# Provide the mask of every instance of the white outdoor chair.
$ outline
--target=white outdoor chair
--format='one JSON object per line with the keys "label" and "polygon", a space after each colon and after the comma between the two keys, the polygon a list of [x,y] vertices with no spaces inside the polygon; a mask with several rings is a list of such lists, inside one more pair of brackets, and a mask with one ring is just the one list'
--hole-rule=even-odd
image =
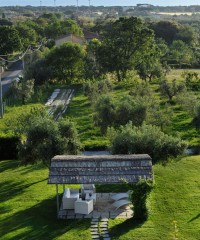
{"label": "white outdoor chair", "polygon": [[130,204],[130,201],[126,200],[118,200],[120,201],[115,201],[112,205],[114,208],[115,206],[115,211],[119,208]]}
{"label": "white outdoor chair", "polygon": [[63,196],[63,202],[62,200],[63,205],[63,209],[74,209],[74,204],[77,199],[79,199],[79,189],[72,189],[66,188],[68,189],[65,189]]}
{"label": "white outdoor chair", "polygon": [[81,184],[81,193],[86,193],[84,194],[89,193],[95,193],[96,191],[95,185],[93,184]]}
{"label": "white outdoor chair", "polygon": [[128,199],[129,195],[129,192],[125,192],[127,193],[118,193],[112,196],[111,195],[111,199],[117,201],[121,199],[126,198]]}

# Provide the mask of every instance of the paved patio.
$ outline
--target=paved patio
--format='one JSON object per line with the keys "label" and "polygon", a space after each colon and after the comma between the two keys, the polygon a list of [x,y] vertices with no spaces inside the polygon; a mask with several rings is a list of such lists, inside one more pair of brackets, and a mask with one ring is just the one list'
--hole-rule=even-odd
{"label": "paved patio", "polygon": [[116,210],[115,211],[116,208],[112,206],[112,202],[113,204],[114,202],[111,198],[112,194],[113,195],[117,193],[97,193],[96,199],[96,203],[94,206],[94,211],[87,215],[81,214],[76,214],[75,215],[74,210],[64,210],[62,207],[62,203],[61,205],[58,217],[60,219],[73,219],[92,218],[100,218],[98,217],[104,218],[108,218],[112,219],[117,218],[125,218],[127,219],[132,217],[133,216],[132,205],[127,205]]}

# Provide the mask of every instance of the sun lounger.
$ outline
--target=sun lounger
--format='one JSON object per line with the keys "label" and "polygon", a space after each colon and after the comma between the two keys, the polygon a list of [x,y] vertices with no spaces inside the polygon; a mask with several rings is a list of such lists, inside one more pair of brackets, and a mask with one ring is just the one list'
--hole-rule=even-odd
{"label": "sun lounger", "polygon": [[129,197],[129,193],[128,192],[126,193],[119,193],[112,196],[111,195],[111,199],[115,200],[116,201],[117,201],[124,198],[128,198]]}
{"label": "sun lounger", "polygon": [[115,211],[119,208],[127,205],[130,204],[130,201],[126,200],[118,200],[120,201],[116,201],[111,205],[115,207],[116,207]]}

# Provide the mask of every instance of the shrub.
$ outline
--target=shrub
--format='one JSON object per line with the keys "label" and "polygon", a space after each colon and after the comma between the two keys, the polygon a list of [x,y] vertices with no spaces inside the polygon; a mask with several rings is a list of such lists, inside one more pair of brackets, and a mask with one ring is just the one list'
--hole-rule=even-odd
{"label": "shrub", "polygon": [[170,136],[162,132],[159,127],[143,124],[142,126],[138,127],[133,126],[132,122],[130,122],[124,126],[121,126],[119,130],[115,130],[113,127],[108,130],[108,136],[110,140],[111,144],[111,150],[113,154],[148,154],[152,157],[153,163],[158,161],[165,160],[169,157],[172,156],[176,157],[184,152],[186,145],[182,140],[177,137]]}
{"label": "shrub", "polygon": [[148,216],[148,211],[146,203],[148,195],[150,192],[153,186],[152,181],[148,180],[140,179],[138,182],[132,185],[132,190],[130,198],[133,205],[133,209],[134,213],[133,217],[134,219],[143,221],[147,220]]}

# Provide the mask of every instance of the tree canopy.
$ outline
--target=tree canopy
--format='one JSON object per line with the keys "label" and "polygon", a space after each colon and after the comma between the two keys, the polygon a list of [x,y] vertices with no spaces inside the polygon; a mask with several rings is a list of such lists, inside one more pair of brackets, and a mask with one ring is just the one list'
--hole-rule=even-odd
{"label": "tree canopy", "polygon": [[53,76],[59,80],[64,81],[67,83],[71,83],[76,79],[81,77],[83,73],[84,65],[85,50],[78,44],[76,44],[68,42],[69,43],[65,43],[58,47],[56,47],[47,55],[46,59],[48,66],[52,67],[52,72]]}
{"label": "tree canopy", "polygon": [[102,43],[98,49],[97,54],[97,60],[100,64],[105,72],[115,72],[119,81],[125,78],[128,70],[134,69],[134,67],[144,60],[146,56],[151,50],[153,45],[155,44],[153,31],[147,28],[147,27],[141,19],[134,17],[128,18],[121,18],[117,20],[106,25],[104,29]]}

